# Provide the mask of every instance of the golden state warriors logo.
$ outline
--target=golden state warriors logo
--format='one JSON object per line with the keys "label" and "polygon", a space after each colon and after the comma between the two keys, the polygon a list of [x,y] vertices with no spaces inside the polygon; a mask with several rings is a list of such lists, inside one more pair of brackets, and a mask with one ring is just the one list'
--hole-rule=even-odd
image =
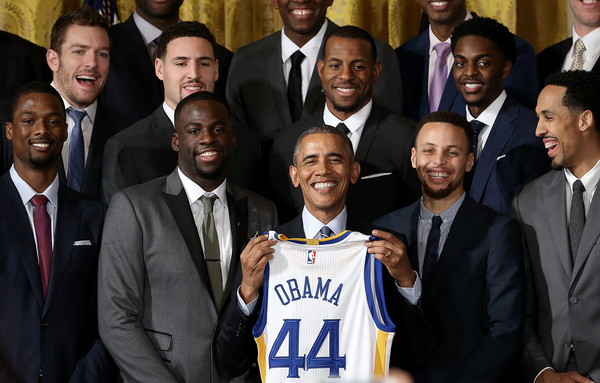
{"label": "golden state warriors logo", "polygon": [[308,251],[307,264],[315,264],[316,262],[316,251],[314,250],[310,250]]}

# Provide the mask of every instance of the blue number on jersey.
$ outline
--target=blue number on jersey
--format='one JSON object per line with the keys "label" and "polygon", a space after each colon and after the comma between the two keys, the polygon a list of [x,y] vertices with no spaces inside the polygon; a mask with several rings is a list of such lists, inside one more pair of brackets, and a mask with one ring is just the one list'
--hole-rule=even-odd
{"label": "blue number on jersey", "polygon": [[[299,378],[298,369],[300,367],[306,370],[318,368],[329,368],[329,377],[339,377],[339,368],[346,368],[346,355],[339,357],[339,319],[335,320],[324,320],[324,324],[310,350],[308,356],[299,356],[299,319],[285,319],[282,327],[277,337],[269,354],[269,368],[288,368],[288,378]],[[317,356],[327,336],[329,334],[329,355],[321,357]],[[277,356],[278,353],[286,337],[288,338],[288,351],[287,356]]]}

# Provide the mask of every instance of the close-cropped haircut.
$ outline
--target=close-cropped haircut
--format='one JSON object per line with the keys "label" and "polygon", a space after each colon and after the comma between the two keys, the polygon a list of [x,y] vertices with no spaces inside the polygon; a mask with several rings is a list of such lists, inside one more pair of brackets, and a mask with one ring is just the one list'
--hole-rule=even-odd
{"label": "close-cropped haircut", "polygon": [[465,133],[468,145],[468,153],[472,152],[473,138],[473,129],[470,123],[466,119],[466,118],[459,114],[451,111],[437,111],[425,116],[416,124],[415,138],[413,142],[414,147],[416,144],[416,138],[424,125],[428,123],[445,123],[454,125],[462,129]]}
{"label": "close-cropped haircut", "polygon": [[91,6],[87,5],[80,8],[72,10],[59,18],[54,24],[51,33],[50,49],[60,53],[60,49],[65,39],[67,30],[71,25],[75,25],[93,27],[100,27],[104,29],[109,37],[110,42],[109,25],[107,19]]}
{"label": "close-cropped haircut", "polygon": [[331,37],[335,37],[347,39],[358,39],[366,41],[370,44],[371,48],[371,57],[373,62],[377,61],[377,50],[374,39],[368,32],[361,28],[351,25],[347,25],[335,29],[326,36],[324,46],[326,46],[328,41]]}
{"label": "close-cropped haircut", "polygon": [[315,134],[331,134],[336,135],[342,137],[345,149],[349,157],[350,163],[354,162],[354,153],[352,143],[345,133],[335,127],[329,125],[323,124],[319,124],[311,127],[307,130],[303,132],[297,140],[294,147],[293,156],[293,165],[297,167],[297,161],[296,159],[300,149],[301,141],[307,136]]}
{"label": "close-cropped haircut", "polygon": [[229,118],[231,118],[231,110],[227,102],[223,98],[216,94],[211,92],[205,91],[201,91],[192,94],[182,99],[178,104],[175,110],[174,119],[177,120],[183,109],[189,103],[197,101],[206,100],[214,101],[223,105],[226,109]]}
{"label": "close-cropped haircut", "polygon": [[163,60],[165,58],[167,50],[167,45],[172,41],[178,38],[187,37],[196,37],[205,39],[210,43],[213,49],[213,54],[214,56],[216,41],[214,36],[205,24],[195,21],[183,21],[185,22],[180,22],[168,28],[161,34],[157,49],[157,56]]}
{"label": "close-cropped haircut", "polygon": [[478,36],[486,38],[495,43],[504,54],[506,59],[511,60],[514,65],[515,62],[517,49],[514,35],[510,32],[508,28],[494,19],[486,17],[473,17],[475,18],[465,21],[454,28],[451,38],[451,49],[454,54],[456,45],[459,39],[466,36]]}
{"label": "close-cropped haircut", "polygon": [[590,110],[593,115],[597,130],[600,130],[599,122],[600,116],[600,98],[598,94],[600,90],[600,74],[588,71],[579,70],[573,71],[557,72],[547,77],[545,85],[553,85],[566,88],[564,96],[561,103],[572,112],[576,112],[580,113],[586,110]]}
{"label": "close-cropped haircut", "polygon": [[[34,81],[26,84],[19,88],[13,95],[10,101],[9,107],[9,111],[8,122],[13,123],[13,115],[17,108],[19,101],[23,96],[34,93],[39,93],[48,94],[52,96],[56,97],[60,105],[63,105],[63,101],[62,98],[56,89],[49,84],[45,82],[39,81]],[[61,108],[63,118],[65,118],[65,109]]]}

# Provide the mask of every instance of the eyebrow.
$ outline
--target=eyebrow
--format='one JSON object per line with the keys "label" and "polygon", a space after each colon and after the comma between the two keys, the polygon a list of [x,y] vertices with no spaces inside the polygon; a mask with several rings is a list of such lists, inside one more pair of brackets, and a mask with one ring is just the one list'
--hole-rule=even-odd
{"label": "eyebrow", "polygon": [[197,57],[199,58],[194,58],[186,56],[177,56],[173,58],[172,57],[171,61],[184,60],[204,60],[215,61],[215,59],[211,57],[207,56]]}

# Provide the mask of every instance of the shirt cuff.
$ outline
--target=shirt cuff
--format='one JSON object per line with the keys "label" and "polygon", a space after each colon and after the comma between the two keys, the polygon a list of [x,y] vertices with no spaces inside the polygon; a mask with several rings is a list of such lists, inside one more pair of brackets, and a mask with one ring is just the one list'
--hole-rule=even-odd
{"label": "shirt cuff", "polygon": [[533,383],[536,383],[537,379],[542,373],[543,372],[546,370],[550,369],[550,370],[554,371],[555,370],[551,367],[547,367],[543,369],[536,375],[536,377],[534,379]]}
{"label": "shirt cuff", "polygon": [[420,278],[417,272],[413,270],[415,274],[416,278],[413,287],[408,288],[400,287],[396,281],[395,282],[396,287],[400,294],[412,305],[416,305],[420,298],[422,290],[422,286]]}
{"label": "shirt cuff", "polygon": [[241,286],[237,288],[238,306],[242,312],[246,317],[250,315],[254,310],[256,307],[258,296],[253,300],[247,304],[244,301],[241,297],[240,292],[240,290]]}

